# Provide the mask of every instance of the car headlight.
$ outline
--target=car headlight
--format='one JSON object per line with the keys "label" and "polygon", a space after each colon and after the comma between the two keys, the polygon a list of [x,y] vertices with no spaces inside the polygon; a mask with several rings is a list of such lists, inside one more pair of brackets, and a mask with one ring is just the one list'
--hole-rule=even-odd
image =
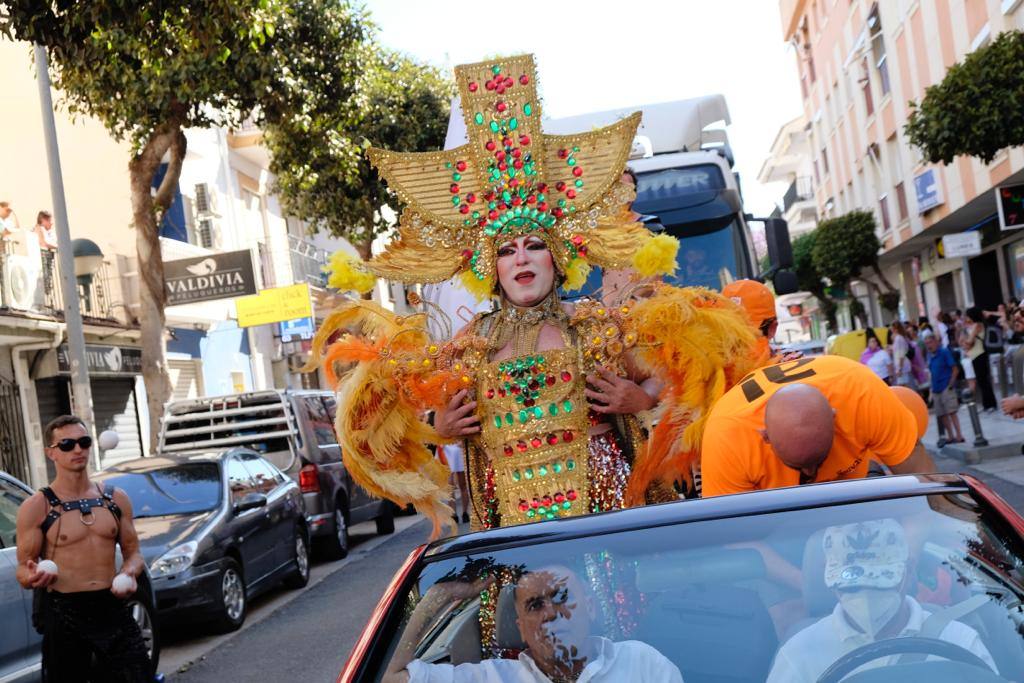
{"label": "car headlight", "polygon": [[154,561],[150,567],[151,576],[155,578],[177,573],[183,571],[191,566],[195,557],[198,547],[197,541],[190,541],[173,548]]}

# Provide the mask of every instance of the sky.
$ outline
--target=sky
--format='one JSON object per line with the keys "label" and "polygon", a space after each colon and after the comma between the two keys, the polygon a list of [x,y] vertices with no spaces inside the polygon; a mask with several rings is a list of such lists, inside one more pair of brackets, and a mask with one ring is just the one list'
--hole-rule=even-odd
{"label": "sky", "polygon": [[783,199],[784,184],[760,185],[756,178],[780,127],[801,113],[798,75],[792,50],[783,40],[777,0],[630,0],[626,1],[532,0],[478,2],[443,0],[367,0],[366,6],[379,29],[380,43],[450,71],[456,64],[476,62],[497,54],[533,53],[536,57],[545,117],[556,118],[621,107],[676,100],[716,93],[725,95],[733,122],[728,130],[742,184],[747,212],[765,216]]}

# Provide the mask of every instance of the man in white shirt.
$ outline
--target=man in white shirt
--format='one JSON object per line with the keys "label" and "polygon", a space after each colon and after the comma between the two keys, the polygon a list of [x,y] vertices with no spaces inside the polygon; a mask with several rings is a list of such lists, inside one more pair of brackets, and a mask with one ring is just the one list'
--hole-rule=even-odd
{"label": "man in white shirt", "polygon": [[8,201],[0,201],[0,239],[6,240],[10,240],[14,234],[20,230],[20,225],[17,216],[14,212]]}
{"label": "man in white shirt", "polygon": [[550,566],[525,573],[517,583],[514,592],[516,622],[527,649],[516,659],[495,659],[457,665],[427,663],[413,659],[417,646],[439,612],[452,604],[476,596],[485,587],[485,583],[446,582],[436,584],[427,591],[410,618],[384,679],[386,683],[398,681],[416,683],[550,683],[554,681],[574,681],[578,683],[608,683],[621,681],[661,683],[682,683],[682,677],[677,667],[653,647],[638,641],[615,642],[591,634],[591,625],[596,616],[596,607],[578,576],[565,566]]}
{"label": "man in white shirt", "polygon": [[[838,603],[832,613],[794,635],[779,649],[767,683],[813,683],[832,665],[846,654],[872,642],[910,636],[932,637],[964,648],[978,657],[996,673],[996,667],[990,654],[975,630],[955,620],[949,620],[934,636],[928,633],[938,622],[929,623],[930,613],[905,592],[909,551],[903,527],[892,518],[827,528],[823,540],[826,561],[825,584],[837,594]],[[898,663],[901,654],[876,659],[857,669],[861,671]]]}

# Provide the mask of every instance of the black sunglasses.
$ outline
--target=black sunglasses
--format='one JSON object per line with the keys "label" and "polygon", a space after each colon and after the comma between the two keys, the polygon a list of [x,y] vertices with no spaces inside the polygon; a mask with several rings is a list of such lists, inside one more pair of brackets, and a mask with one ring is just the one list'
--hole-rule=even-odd
{"label": "black sunglasses", "polygon": [[90,448],[92,444],[92,436],[84,436],[77,439],[69,438],[64,438],[49,447],[54,448],[58,448],[62,451],[67,452],[71,452],[74,448],[76,444],[84,450]]}

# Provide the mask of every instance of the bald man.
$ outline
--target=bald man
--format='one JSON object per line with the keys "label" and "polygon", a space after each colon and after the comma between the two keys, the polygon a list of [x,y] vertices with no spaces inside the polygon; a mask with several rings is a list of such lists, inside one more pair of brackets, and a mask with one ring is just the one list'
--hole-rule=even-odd
{"label": "bald man", "polygon": [[840,356],[818,356],[766,367],[749,374],[721,398],[710,414],[702,442],[703,497],[821,482],[866,477],[871,459],[880,462],[897,474],[935,472],[934,463],[918,440],[916,420],[889,387],[863,365]]}

